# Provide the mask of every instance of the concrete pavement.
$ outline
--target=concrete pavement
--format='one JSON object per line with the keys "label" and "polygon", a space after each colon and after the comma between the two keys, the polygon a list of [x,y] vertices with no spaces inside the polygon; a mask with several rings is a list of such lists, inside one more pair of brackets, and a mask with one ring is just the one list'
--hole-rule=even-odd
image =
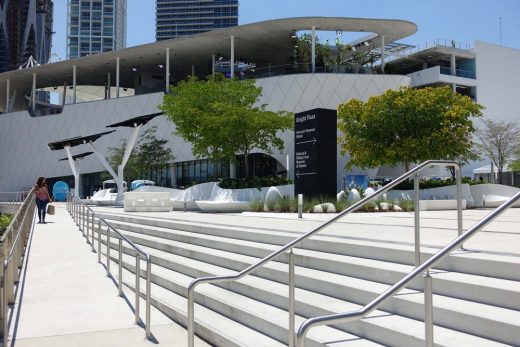
{"label": "concrete pavement", "polygon": [[[106,274],[105,267],[97,262],[97,254],[93,253],[79,230],[66,210],[65,204],[56,204],[56,215],[46,217],[48,224],[36,224],[29,244],[30,250],[24,264],[22,276],[23,281],[18,291],[10,333],[12,346],[22,347],[69,346],[125,346],[136,347],[157,345],[174,346],[186,346],[186,332],[182,327],[174,323],[157,310],[153,309],[151,330],[155,341],[145,340],[145,330],[134,323],[134,315],[132,307],[128,302],[133,303],[133,293],[127,292],[128,301],[118,296],[117,286]],[[145,306],[142,300],[141,307],[141,318],[145,318]],[[199,340],[198,345],[205,346]]]}

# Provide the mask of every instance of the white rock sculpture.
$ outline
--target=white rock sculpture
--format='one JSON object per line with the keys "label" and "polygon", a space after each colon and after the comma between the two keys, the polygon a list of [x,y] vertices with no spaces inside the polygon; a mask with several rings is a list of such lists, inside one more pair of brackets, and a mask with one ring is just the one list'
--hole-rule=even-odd
{"label": "white rock sculpture", "polygon": [[360,193],[354,188],[355,189],[351,189],[348,195],[348,197],[347,199],[349,203],[354,203],[360,201],[361,199]]}

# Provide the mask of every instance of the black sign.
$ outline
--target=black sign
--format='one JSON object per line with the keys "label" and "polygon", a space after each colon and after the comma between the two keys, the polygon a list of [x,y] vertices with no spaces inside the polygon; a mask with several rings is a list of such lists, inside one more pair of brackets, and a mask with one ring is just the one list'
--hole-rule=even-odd
{"label": "black sign", "polygon": [[335,196],[337,187],[337,146],[336,141],[337,125],[337,114],[335,110],[323,109],[314,109],[308,111],[302,112],[295,115],[295,143],[294,164],[295,194],[304,194],[305,197],[328,196]]}

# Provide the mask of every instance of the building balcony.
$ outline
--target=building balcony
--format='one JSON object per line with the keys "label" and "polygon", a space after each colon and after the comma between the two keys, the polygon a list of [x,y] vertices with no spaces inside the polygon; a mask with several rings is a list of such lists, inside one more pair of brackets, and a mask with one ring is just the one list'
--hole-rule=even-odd
{"label": "building balcony", "polygon": [[471,87],[475,87],[477,84],[475,72],[471,71],[457,69],[454,71],[450,68],[438,66],[433,67],[408,74],[407,76],[411,78],[411,87],[418,87],[439,84],[453,84]]}

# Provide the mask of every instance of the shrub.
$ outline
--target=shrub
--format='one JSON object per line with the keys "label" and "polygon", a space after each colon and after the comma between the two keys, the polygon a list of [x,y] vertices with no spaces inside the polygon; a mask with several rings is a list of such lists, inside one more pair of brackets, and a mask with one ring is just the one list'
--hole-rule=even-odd
{"label": "shrub", "polygon": [[292,212],[294,211],[293,204],[294,206],[293,201],[295,199],[292,199],[288,196],[284,196],[280,199],[278,199],[278,205],[280,212]]}
{"label": "shrub", "polygon": [[219,183],[220,188],[227,189],[234,189],[255,188],[260,189],[264,187],[283,185],[290,184],[293,182],[289,179],[283,178],[270,176],[264,177],[258,177],[254,177],[242,178],[240,179],[222,178]]}
{"label": "shrub", "polygon": [[[425,189],[442,187],[447,186],[454,185],[456,184],[456,180],[452,178],[447,179],[443,180],[438,179],[434,179],[420,180],[419,187],[421,189]],[[400,183],[392,189],[401,190],[414,190],[414,182],[413,178]],[[483,183],[482,181],[474,180],[469,177],[462,177],[461,182],[464,184],[474,185]]]}
{"label": "shrub", "polygon": [[257,199],[253,201],[252,200],[250,207],[251,207],[251,211],[256,212],[263,212],[264,205],[264,201],[261,199]]}
{"label": "shrub", "polygon": [[396,201],[395,204],[402,208],[404,211],[409,212],[414,211],[414,200],[398,200],[400,201]]}
{"label": "shrub", "polygon": [[276,207],[277,201],[279,199],[272,198],[265,201],[265,206],[266,206],[268,211],[273,212],[274,212]]}

